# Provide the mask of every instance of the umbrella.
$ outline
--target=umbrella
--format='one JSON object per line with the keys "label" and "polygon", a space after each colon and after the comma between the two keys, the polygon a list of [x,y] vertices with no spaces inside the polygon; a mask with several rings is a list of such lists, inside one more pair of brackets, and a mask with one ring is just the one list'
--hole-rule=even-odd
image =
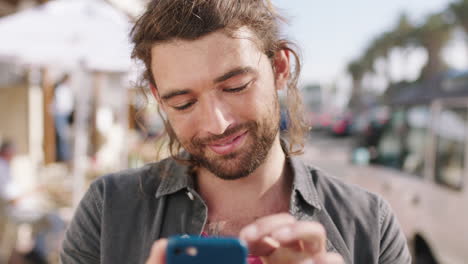
{"label": "umbrella", "polygon": [[0,56],[9,59],[14,58],[25,64],[74,66],[83,64],[92,69],[123,72],[128,70],[131,65],[130,55],[131,47],[128,37],[130,26],[130,19],[102,0],[56,0],[0,19]]}

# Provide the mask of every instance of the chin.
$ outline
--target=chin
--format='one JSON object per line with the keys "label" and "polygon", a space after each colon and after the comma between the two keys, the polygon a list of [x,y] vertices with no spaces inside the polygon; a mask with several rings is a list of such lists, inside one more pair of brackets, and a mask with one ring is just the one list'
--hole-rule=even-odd
{"label": "chin", "polygon": [[207,159],[205,158],[200,162],[202,166],[208,170],[217,177],[224,180],[235,180],[247,177],[259,167],[264,161],[264,159],[258,159],[258,156],[251,152],[247,151],[240,151],[225,155],[221,157],[217,157],[212,159]]}
{"label": "chin", "polygon": [[230,181],[235,180],[236,180],[248,177],[252,172],[251,171],[243,170],[239,170],[237,171],[233,171],[225,172],[227,171],[222,172],[216,171],[215,172],[211,171],[216,177],[221,179]]}

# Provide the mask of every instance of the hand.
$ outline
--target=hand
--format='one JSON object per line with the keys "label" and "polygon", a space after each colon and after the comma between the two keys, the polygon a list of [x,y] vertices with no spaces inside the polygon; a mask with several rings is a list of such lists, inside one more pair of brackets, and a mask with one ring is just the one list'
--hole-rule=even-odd
{"label": "hand", "polygon": [[166,264],[166,250],[168,242],[168,240],[166,239],[158,239],[153,245],[151,249],[150,255],[147,261],[146,260],[146,264]]}
{"label": "hand", "polygon": [[244,240],[247,244],[249,249],[249,253],[261,257],[264,264],[303,264],[307,263],[322,264],[340,264],[345,263],[340,255],[333,253],[327,253],[325,248],[326,244],[326,235],[325,230],[321,224],[315,222],[303,221],[298,221],[292,216],[288,214],[277,214],[259,219],[242,229],[240,233],[240,239]]}

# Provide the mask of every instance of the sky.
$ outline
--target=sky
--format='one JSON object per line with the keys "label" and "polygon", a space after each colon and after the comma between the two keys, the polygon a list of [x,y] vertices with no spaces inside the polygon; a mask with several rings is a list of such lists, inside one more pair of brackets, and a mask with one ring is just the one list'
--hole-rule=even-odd
{"label": "sky", "polygon": [[411,20],[416,22],[421,21],[428,14],[445,9],[453,1],[447,0],[330,0],[323,1],[310,0],[273,0],[273,2],[290,21],[289,25],[284,29],[287,35],[295,41],[302,48],[303,62],[302,83],[316,82],[321,83],[330,83],[342,76],[348,62],[360,55],[371,40],[382,32],[390,30],[397,21],[399,14],[403,11],[408,14]]}

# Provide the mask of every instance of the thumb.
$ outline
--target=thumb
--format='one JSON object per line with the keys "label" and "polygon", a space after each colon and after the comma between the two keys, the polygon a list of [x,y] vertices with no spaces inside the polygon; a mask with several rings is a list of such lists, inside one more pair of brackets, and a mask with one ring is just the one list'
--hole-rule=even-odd
{"label": "thumb", "polygon": [[149,258],[146,262],[146,264],[166,264],[166,250],[168,242],[167,239],[160,239],[155,242],[152,247]]}

